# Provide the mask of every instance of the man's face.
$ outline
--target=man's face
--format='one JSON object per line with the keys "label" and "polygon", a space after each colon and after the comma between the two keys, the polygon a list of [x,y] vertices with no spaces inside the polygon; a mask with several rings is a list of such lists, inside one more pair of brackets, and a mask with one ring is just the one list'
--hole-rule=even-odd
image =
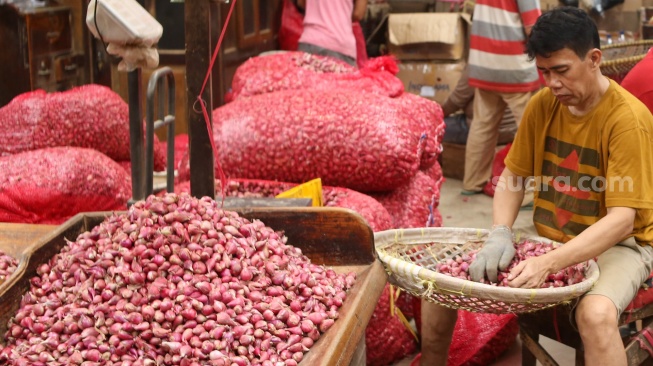
{"label": "man's face", "polygon": [[594,50],[590,51],[582,60],[570,48],[564,48],[554,52],[547,58],[540,56],[536,56],[536,66],[542,73],[546,84],[561,103],[566,106],[581,106],[591,94],[592,82],[594,79],[594,72],[595,66],[593,66],[591,54]]}

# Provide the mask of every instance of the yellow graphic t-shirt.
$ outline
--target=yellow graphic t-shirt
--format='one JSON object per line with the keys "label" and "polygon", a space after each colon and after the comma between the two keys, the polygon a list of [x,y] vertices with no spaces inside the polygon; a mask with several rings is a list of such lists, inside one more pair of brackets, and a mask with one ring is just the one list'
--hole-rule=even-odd
{"label": "yellow graphic t-shirt", "polygon": [[633,236],[641,244],[653,243],[653,116],[643,104],[614,81],[610,80],[610,86],[596,107],[585,116],[575,116],[553,96],[549,88],[545,88],[533,97],[526,110],[511,149],[505,160],[507,168],[516,174],[525,177],[534,177],[536,182],[533,218],[538,234],[565,243],[607,214],[607,207],[628,207],[637,209],[633,232]]}

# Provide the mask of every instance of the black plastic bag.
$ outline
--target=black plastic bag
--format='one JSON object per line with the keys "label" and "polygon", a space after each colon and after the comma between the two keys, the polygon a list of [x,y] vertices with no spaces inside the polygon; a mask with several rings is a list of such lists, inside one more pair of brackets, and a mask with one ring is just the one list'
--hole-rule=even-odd
{"label": "black plastic bag", "polygon": [[560,0],[560,3],[562,3],[562,5],[567,6],[578,7],[579,5],[579,1],[577,0]]}
{"label": "black plastic bag", "polygon": [[592,5],[591,11],[603,16],[605,11],[617,5],[624,3],[624,0],[594,0],[593,3],[593,7]]}

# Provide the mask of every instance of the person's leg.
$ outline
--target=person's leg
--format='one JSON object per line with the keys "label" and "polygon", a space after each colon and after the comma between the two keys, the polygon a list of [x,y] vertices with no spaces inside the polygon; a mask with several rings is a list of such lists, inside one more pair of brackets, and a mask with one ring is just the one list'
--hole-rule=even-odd
{"label": "person's leg", "polygon": [[513,115],[515,120],[518,127],[521,122],[526,105],[527,105],[531,98],[536,92],[512,93],[502,93],[501,96]]}
{"label": "person's leg", "polygon": [[609,298],[599,295],[589,295],[582,298],[576,308],[576,320],[584,347],[586,365],[627,366],[627,360],[620,334],[618,328],[618,318],[617,309],[614,304]]}
{"label": "person's leg", "polygon": [[653,256],[653,249],[649,246],[643,247],[638,245],[632,237],[616,245],[600,255],[597,261],[600,271],[600,276],[594,286],[579,302],[576,308],[575,318],[583,343],[585,351],[585,365],[626,365],[627,361],[618,326],[618,319],[621,313],[628,305],[637,292],[643,282],[648,278],[652,268]]}
{"label": "person's leg", "polygon": [[463,194],[467,194],[475,192],[481,192],[487,182],[491,177],[492,162],[494,158],[499,133],[498,128],[502,118],[506,105],[498,93],[487,91],[480,89],[476,89],[473,102],[474,112],[473,122],[470,127],[466,145],[463,185]]}
{"label": "person's leg", "polygon": [[437,304],[422,300],[421,311],[421,353],[420,366],[444,366],[447,362],[448,352],[451,342],[457,318],[457,310],[448,308]]}

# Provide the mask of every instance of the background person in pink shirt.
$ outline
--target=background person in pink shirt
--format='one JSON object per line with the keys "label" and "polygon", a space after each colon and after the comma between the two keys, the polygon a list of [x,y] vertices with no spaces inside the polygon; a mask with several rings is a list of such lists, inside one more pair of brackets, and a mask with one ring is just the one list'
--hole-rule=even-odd
{"label": "background person in pink shirt", "polygon": [[298,50],[313,54],[332,57],[342,60],[353,66],[356,66],[356,42],[352,28],[352,22],[360,21],[364,17],[367,6],[367,0],[297,0],[297,5],[305,10],[302,35],[299,40]]}

